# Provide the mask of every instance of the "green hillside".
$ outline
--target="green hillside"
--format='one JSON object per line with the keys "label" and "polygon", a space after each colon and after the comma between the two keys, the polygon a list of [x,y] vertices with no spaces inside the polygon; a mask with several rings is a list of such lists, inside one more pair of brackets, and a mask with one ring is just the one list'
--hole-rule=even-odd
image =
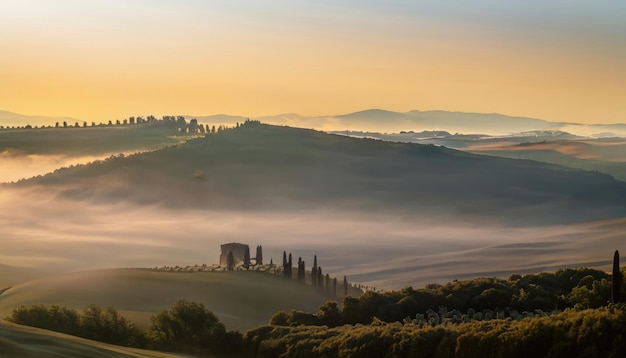
{"label": "green hillside", "polygon": [[382,210],[410,215],[446,215],[459,218],[486,217],[522,224],[535,223],[571,222],[622,216],[626,213],[626,183],[619,182],[604,174],[571,169],[539,162],[482,156],[435,146],[350,138],[309,130],[251,123],[237,129],[228,130],[157,151],[64,170],[25,182],[20,185],[40,184],[49,189],[58,189],[67,197],[107,202],[120,200],[188,208],[246,210],[344,209],[374,211]]}
{"label": "green hillside", "polygon": [[4,358],[38,358],[43,357],[66,358],[129,358],[133,357],[152,358],[167,358],[182,357],[181,355],[177,355],[151,351],[117,346],[84,339],[64,334],[31,327],[15,325],[4,321],[0,321],[0,356]]}
{"label": "green hillside", "polygon": [[313,288],[266,273],[254,272],[204,272],[184,273],[155,271],[144,269],[111,269],[71,273],[34,280],[13,287],[0,295],[0,317],[7,317],[13,309],[22,305],[44,304],[49,305],[54,304],[63,305],[77,309],[82,309],[90,304],[96,304],[104,307],[113,306],[124,316],[140,326],[147,326],[151,316],[157,312],[168,308],[179,299],[183,298],[204,304],[218,316],[228,329],[242,331],[268,322],[270,317],[278,310],[300,309],[314,312],[327,299]]}
{"label": "green hillside", "polygon": [[170,145],[177,144],[187,139],[196,137],[196,135],[178,132],[176,128],[155,124],[146,124],[135,125],[83,127],[76,128],[70,127],[66,128],[6,129],[0,130],[0,153],[5,152],[12,156],[35,154],[40,155],[56,155],[77,156],[98,155],[123,152],[158,149]]}

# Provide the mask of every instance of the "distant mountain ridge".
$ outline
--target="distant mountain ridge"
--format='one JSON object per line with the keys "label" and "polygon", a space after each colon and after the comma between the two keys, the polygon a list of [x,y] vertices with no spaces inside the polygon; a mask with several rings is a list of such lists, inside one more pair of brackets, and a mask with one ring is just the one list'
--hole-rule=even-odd
{"label": "distant mountain ridge", "polygon": [[438,110],[428,111],[422,111],[414,110],[404,113],[395,112],[378,109],[372,109],[335,117],[345,120],[350,129],[358,127],[366,123],[373,129],[381,131],[388,131],[392,127],[393,131],[410,130],[445,130],[451,132],[474,133],[510,133],[523,131],[559,128],[564,123],[550,122],[544,120],[524,117],[515,117],[498,114],[486,114],[442,111]]}
{"label": "distant mountain ridge", "polygon": [[28,125],[35,126],[54,126],[56,122],[62,123],[65,120],[69,125],[73,125],[77,122],[81,123],[84,121],[69,117],[42,116],[34,115],[25,115],[8,111],[0,110],[0,126],[8,127],[9,126],[24,126]]}
{"label": "distant mountain ridge", "polygon": [[[592,135],[604,137],[617,136],[626,136],[626,124],[617,123],[613,124],[585,124],[562,122],[552,122],[541,119],[492,113],[480,113],[454,112],[439,110],[397,112],[381,109],[368,109],[347,114],[319,116],[304,116],[294,113],[285,113],[273,115],[252,117],[236,115],[222,114],[197,116],[187,115],[183,116],[188,120],[195,118],[200,123],[212,125],[224,125],[233,126],[244,121],[249,118],[259,120],[267,124],[284,125],[330,131],[341,131],[345,130],[360,131],[369,131],[385,133],[397,133],[403,131],[447,131],[452,133],[501,135],[542,130],[547,131],[561,130],[577,135]],[[83,121],[78,119],[58,117],[26,116],[11,112],[0,111],[0,126],[53,125],[57,121],[67,120],[69,124]]]}

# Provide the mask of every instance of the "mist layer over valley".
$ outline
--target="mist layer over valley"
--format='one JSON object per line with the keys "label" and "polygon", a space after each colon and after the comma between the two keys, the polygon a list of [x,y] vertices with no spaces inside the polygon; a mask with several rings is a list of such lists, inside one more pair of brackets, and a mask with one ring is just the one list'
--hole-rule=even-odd
{"label": "mist layer over valley", "polygon": [[[352,281],[365,283],[383,288],[398,288],[410,284],[416,285],[479,276],[506,276],[512,273],[531,272],[567,266],[605,266],[610,263],[606,255],[626,227],[626,219],[578,224],[520,228],[503,225],[485,225],[439,220],[435,217],[410,218],[389,214],[373,214],[342,211],[309,211],[270,213],[244,211],[172,210],[158,206],[141,206],[129,203],[113,204],[99,204],[60,198],[45,192],[16,190],[3,193],[1,205],[13,209],[0,217],[0,234],[3,238],[3,252],[0,259],[5,264],[43,269],[48,273],[100,268],[128,267],[180,266],[219,262],[219,244],[233,241],[263,245],[266,257],[278,262],[284,249],[309,260],[316,253],[326,273],[349,276]],[[7,286],[17,282],[2,282]]]}
{"label": "mist layer over valley", "polygon": [[607,258],[624,226],[626,185],[607,175],[534,162],[485,157],[439,147],[349,138],[306,130],[251,124],[165,149],[57,171],[49,175],[2,187],[0,206],[6,209],[0,217],[0,235],[5,243],[0,262],[14,266],[28,266],[52,272],[112,267],[147,267],[169,265],[189,265],[218,262],[220,244],[233,241],[263,245],[266,257],[278,262],[284,249],[309,261],[316,253],[325,272],[383,288],[398,288],[409,284],[418,285],[480,275],[497,276],[582,265],[605,267]]}

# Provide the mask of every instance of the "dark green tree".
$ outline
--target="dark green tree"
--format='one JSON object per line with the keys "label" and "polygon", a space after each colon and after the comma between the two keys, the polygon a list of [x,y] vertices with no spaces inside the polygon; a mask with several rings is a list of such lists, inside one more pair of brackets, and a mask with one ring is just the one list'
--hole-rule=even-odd
{"label": "dark green tree", "polygon": [[320,312],[316,315],[320,321],[319,324],[326,325],[330,327],[335,327],[341,324],[341,314],[339,310],[338,305],[336,301],[326,301],[323,305],[319,307]]}
{"label": "dark green tree", "polygon": [[621,296],[622,276],[619,265],[619,252],[617,249],[614,254],[613,266],[612,277],[612,284],[611,297],[613,303],[619,303],[621,300]]}
{"label": "dark green tree", "polygon": [[344,289],[344,297],[348,295],[348,283],[347,278],[344,274],[344,281],[343,279]]}
{"label": "dark green tree", "polygon": [[288,268],[288,277],[291,278],[292,278],[292,270],[293,266],[292,259],[292,255],[290,252],[288,258],[288,264],[287,262]]}
{"label": "dark green tree", "polygon": [[317,281],[316,285],[319,289],[323,289],[323,283],[322,268],[320,267],[318,267],[317,276],[316,274]]}
{"label": "dark green tree", "polygon": [[247,269],[245,270],[249,270],[250,266],[251,266],[250,251],[248,246],[246,244],[246,246],[244,254],[243,266]]}
{"label": "dark green tree", "polygon": [[331,292],[330,291],[330,278],[328,272],[325,276],[325,292],[327,296],[330,296]]}
{"label": "dark green tree", "polygon": [[306,274],[305,267],[305,263],[300,257],[298,263],[298,268],[297,279],[302,282],[305,282],[305,272]]}
{"label": "dark green tree", "polygon": [[157,315],[152,317],[152,323],[147,332],[149,343],[152,349],[172,350],[186,352],[196,352],[199,350],[215,348],[226,332],[224,325],[219,321],[218,317],[209,310],[201,303],[197,303],[181,299],[174,304],[169,310],[161,311]]}
{"label": "dark green tree", "polygon": [[260,245],[258,245],[256,251],[256,264],[259,265],[263,265],[263,261],[262,246]]}
{"label": "dark green tree", "polygon": [[318,256],[314,255],[314,261],[311,273],[311,278],[312,286],[317,287],[318,285],[317,275],[318,271],[317,261],[317,257]]}

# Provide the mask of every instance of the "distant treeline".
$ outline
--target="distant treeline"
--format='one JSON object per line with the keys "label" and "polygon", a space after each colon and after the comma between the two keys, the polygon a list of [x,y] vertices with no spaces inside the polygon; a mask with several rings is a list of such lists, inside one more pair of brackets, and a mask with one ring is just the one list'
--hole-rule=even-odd
{"label": "distant treeline", "polygon": [[155,126],[170,127],[175,128],[179,131],[191,133],[211,134],[220,132],[229,129],[237,128],[245,124],[257,124],[261,122],[249,119],[241,124],[237,123],[234,127],[229,127],[225,125],[212,126],[199,124],[197,119],[193,118],[187,123],[185,116],[177,116],[169,115],[163,116],[159,119],[152,115],[132,117],[120,120],[110,120],[106,123],[101,122],[97,124],[93,121],[89,125],[87,121],[69,123],[66,121],[60,122],[56,122],[54,126],[50,125],[43,125],[39,127],[28,124],[21,126],[4,126],[0,125],[0,130],[5,129],[32,129],[55,128],[76,128],[99,127],[124,126],[140,124],[149,124]]}
{"label": "distant treeline", "polygon": [[342,282],[338,282],[337,277],[331,277],[328,273],[324,275],[322,271],[322,267],[318,265],[317,255],[314,255],[313,261],[313,265],[310,272],[307,271],[306,264],[302,257],[298,257],[296,272],[295,277],[293,270],[294,266],[291,251],[288,255],[286,251],[283,251],[282,265],[275,273],[289,279],[294,279],[303,284],[307,284],[314,287],[331,299],[336,299],[342,297],[346,297],[350,295],[359,295],[363,292],[361,286],[354,285],[348,282],[347,278],[344,274]]}

